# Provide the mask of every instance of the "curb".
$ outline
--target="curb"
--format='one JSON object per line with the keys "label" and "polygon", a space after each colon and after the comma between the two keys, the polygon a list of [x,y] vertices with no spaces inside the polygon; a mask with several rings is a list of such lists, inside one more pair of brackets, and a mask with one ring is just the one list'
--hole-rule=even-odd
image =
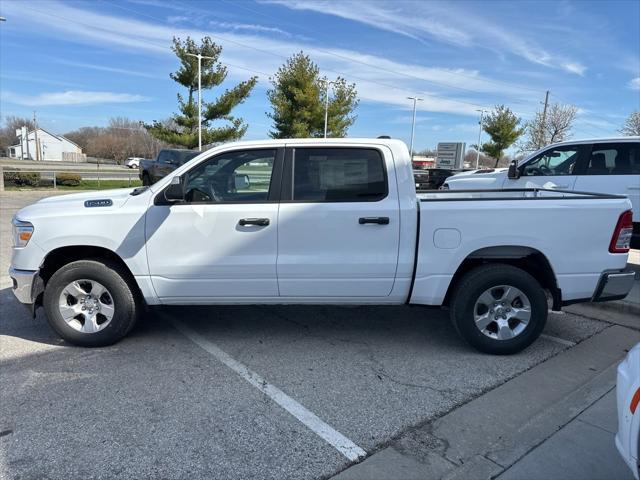
{"label": "curb", "polygon": [[[617,364],[624,358],[627,350],[640,341],[640,332],[614,325],[550,359],[438,419],[394,441],[391,445],[333,477],[340,480],[373,480],[393,477],[397,478],[464,479],[489,479],[497,476],[544,442],[596,402],[614,387]],[[410,436],[410,442],[402,441]]]}

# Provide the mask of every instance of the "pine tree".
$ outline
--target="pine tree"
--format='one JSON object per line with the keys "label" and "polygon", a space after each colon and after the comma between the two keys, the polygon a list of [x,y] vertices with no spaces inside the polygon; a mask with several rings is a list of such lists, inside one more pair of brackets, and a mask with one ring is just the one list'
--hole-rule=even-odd
{"label": "pine tree", "polygon": [[[324,118],[326,95],[327,90],[325,86],[326,78],[321,78],[318,66],[305,53],[301,52],[288,59],[279,69],[271,81],[273,88],[268,91],[267,95],[272,105],[272,112],[267,114],[273,121],[273,129],[270,133],[271,138],[297,138],[320,137],[324,136]],[[327,137],[344,137],[356,118],[353,112],[358,103],[355,84],[347,84],[345,79],[338,77],[329,91],[330,98],[328,105]]]}
{"label": "pine tree", "polygon": [[505,150],[515,143],[520,136],[524,133],[524,128],[519,127],[521,119],[514,114],[509,108],[503,105],[498,105],[486,118],[483,122],[483,129],[492,139],[481,146],[481,151],[496,160],[495,166],[497,167],[500,160]]}
{"label": "pine tree", "polygon": [[[170,144],[183,146],[190,149],[198,147],[198,106],[197,102],[198,86],[198,58],[187,54],[200,54],[209,58],[201,59],[201,84],[203,92],[220,85],[227,78],[227,69],[218,61],[223,48],[213,42],[210,37],[204,37],[199,46],[189,37],[184,41],[174,37],[172,49],[182,64],[175,73],[170,73],[170,78],[187,89],[187,99],[178,93],[179,113],[174,114],[169,121],[155,121],[150,125],[144,125],[151,135]],[[242,118],[237,118],[231,115],[231,110],[246,100],[257,82],[257,76],[226,90],[213,102],[202,102],[202,145],[217,143],[240,139],[246,131],[247,127]],[[225,121],[227,125],[213,126],[216,121]]]}

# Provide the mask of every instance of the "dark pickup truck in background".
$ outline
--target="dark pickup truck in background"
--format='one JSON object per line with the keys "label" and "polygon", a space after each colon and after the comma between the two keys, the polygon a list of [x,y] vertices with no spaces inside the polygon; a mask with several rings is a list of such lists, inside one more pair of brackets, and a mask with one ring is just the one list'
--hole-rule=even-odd
{"label": "dark pickup truck in background", "polygon": [[140,160],[139,169],[139,176],[142,181],[143,185],[150,185],[169,174],[177,168],[196,156],[202,152],[183,149],[163,149],[158,154],[155,160]]}

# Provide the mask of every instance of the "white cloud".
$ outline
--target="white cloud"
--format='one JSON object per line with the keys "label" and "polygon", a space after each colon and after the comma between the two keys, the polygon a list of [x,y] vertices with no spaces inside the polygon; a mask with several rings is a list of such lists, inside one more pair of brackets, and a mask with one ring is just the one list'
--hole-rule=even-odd
{"label": "white cloud", "polygon": [[56,61],[61,64],[85,69],[89,69],[101,71],[104,71],[126,75],[142,77],[147,78],[158,78],[158,76],[152,74],[134,70],[118,68],[80,62],[67,61],[62,59],[57,59]]}
{"label": "white cloud", "polygon": [[528,40],[523,31],[512,31],[482,15],[476,14],[469,9],[461,9],[451,2],[443,4],[432,1],[419,2],[415,1],[383,0],[365,3],[355,0],[334,1],[330,0],[260,0],[264,3],[278,4],[295,10],[305,10],[339,17],[366,24],[382,30],[391,31],[423,42],[432,39],[463,47],[483,47],[499,53],[511,53],[536,64],[560,69],[582,76],[586,68],[578,62],[558,54],[551,53],[539,45],[537,41]]}
{"label": "white cloud", "polygon": [[228,22],[210,21],[208,25],[215,27],[235,31],[245,31],[261,33],[275,33],[287,37],[291,37],[291,34],[279,28],[275,27],[270,27],[257,24],[251,24]]}
{"label": "white cloud", "polygon": [[636,78],[631,79],[628,84],[628,87],[633,90],[640,90],[640,77],[634,77]]}
{"label": "white cloud", "polygon": [[5,91],[3,94],[3,100],[10,103],[27,106],[82,106],[113,103],[130,103],[147,101],[149,98],[139,95],[99,91],[68,90],[63,92],[56,92],[44,93],[37,95],[23,95]]}
{"label": "white cloud", "polygon": [[578,75],[583,76],[585,71],[586,71],[586,67],[579,63],[575,62],[569,62],[567,63],[563,63],[561,66],[566,70],[569,72],[574,73]]}
{"label": "white cloud", "polygon": [[436,15],[424,16],[419,19],[404,14],[401,9],[392,7],[384,2],[368,2],[364,4],[358,1],[348,0],[339,1],[329,0],[264,0],[264,3],[269,3],[281,5],[298,10],[307,10],[361,22],[377,28],[420,40],[425,34],[436,39],[459,45],[469,45],[471,39],[470,35],[461,29],[446,25]]}
{"label": "white cloud", "polygon": [[250,72],[265,72],[261,80],[266,81],[292,53],[303,50],[311,55],[328,77],[342,76],[357,84],[359,97],[365,101],[407,108],[408,104],[407,95],[418,94],[426,100],[417,106],[420,110],[477,116],[477,108],[501,102],[510,97],[528,98],[531,94],[531,88],[486,77],[475,70],[428,67],[400,62],[351,50],[331,48],[320,48],[299,39],[277,39],[270,35],[260,35],[258,30],[223,32],[193,29],[101,13],[58,2],[40,2],[27,5],[5,2],[5,13],[17,18],[34,30],[57,36],[63,35],[67,38],[103,49],[112,48],[150,54],[172,56],[170,45],[173,36],[199,38],[208,35],[224,47],[221,61],[229,67],[229,75],[233,80],[246,79]]}

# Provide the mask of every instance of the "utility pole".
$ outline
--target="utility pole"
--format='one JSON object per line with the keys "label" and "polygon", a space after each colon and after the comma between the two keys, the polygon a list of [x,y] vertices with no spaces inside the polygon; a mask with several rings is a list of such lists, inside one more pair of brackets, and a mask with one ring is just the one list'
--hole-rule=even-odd
{"label": "utility pole", "polygon": [[410,156],[412,160],[413,158],[413,153],[414,135],[415,131],[416,113],[416,109],[417,101],[423,101],[423,99],[422,98],[412,97],[408,97],[406,98],[413,101],[413,111],[412,128],[411,132],[410,149]]}
{"label": "utility pole", "polygon": [[36,112],[34,109],[33,115],[34,129],[35,141],[36,157],[36,161],[40,161],[40,147],[38,141],[38,129],[36,116]]}
{"label": "utility pole", "polygon": [[550,92],[548,89],[546,92],[543,111],[542,118],[542,122],[540,128],[540,135],[538,148],[542,147],[546,144],[544,136],[545,136],[546,117]]}
{"label": "utility pole", "polygon": [[28,125],[25,126],[26,138],[26,148],[27,160],[30,160],[29,141],[28,134],[29,136]]}
{"label": "utility pole", "polygon": [[480,144],[482,129],[483,115],[486,110],[482,109],[478,109],[475,111],[480,112],[479,126],[479,130],[477,146],[476,167],[476,169],[479,169],[480,146]]}
{"label": "utility pole", "polygon": [[335,84],[337,82],[333,81],[329,81],[326,78],[321,80],[325,85],[325,101],[324,124],[324,138],[327,139],[328,119],[329,93],[329,85]]}
{"label": "utility pole", "polygon": [[198,128],[198,147],[199,151],[202,151],[202,123],[201,100],[201,67],[202,59],[209,59],[214,60],[214,58],[201,55],[200,53],[195,54],[191,53],[186,53],[186,55],[198,58],[198,121],[199,119]]}

